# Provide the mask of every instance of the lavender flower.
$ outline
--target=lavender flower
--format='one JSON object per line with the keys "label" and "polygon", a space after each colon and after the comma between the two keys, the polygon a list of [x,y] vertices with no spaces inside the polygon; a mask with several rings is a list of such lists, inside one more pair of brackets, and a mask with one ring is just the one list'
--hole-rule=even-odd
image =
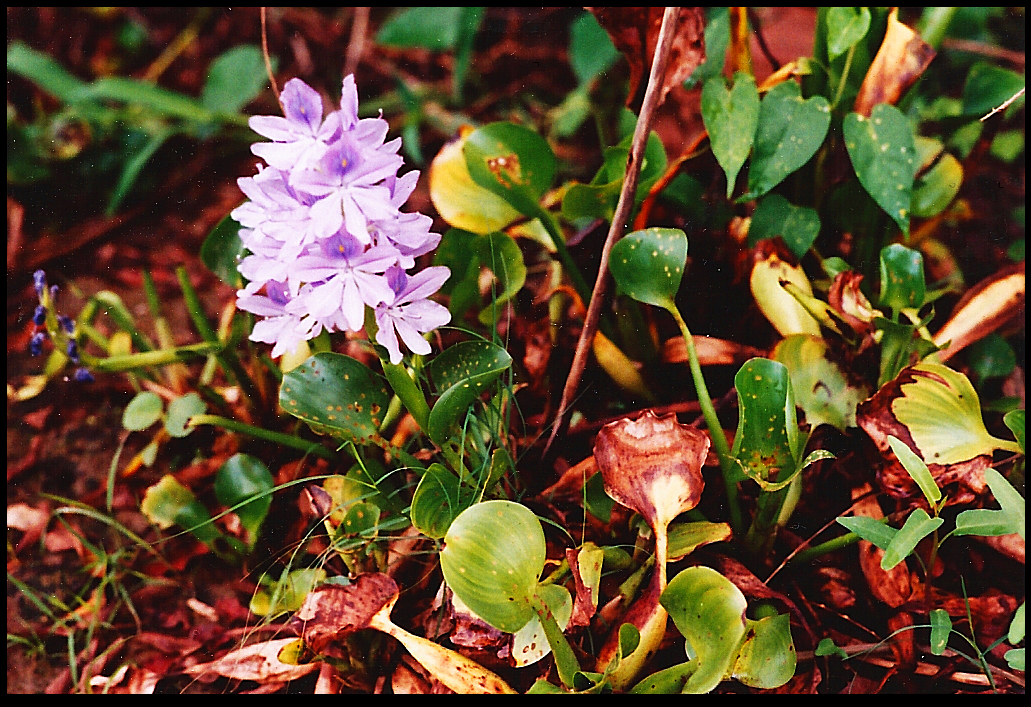
{"label": "lavender flower", "polygon": [[430,231],[432,220],[421,214],[400,211],[419,179],[417,171],[397,176],[404,160],[398,155],[401,139],[385,142],[388,126],[382,118],[358,119],[358,92],[352,75],[344,78],[340,109],[324,117],[320,95],[298,78],[287,83],[281,96],[285,117],[257,116],[250,119],[251,128],[274,142],[254,144],[252,151],[268,163],[253,177],[241,178],[238,183],[249,200],[231,213],[241,225],[240,236],[250,254],[239,263],[239,272],[249,282],[238,294],[238,307],[266,318],[256,324],[250,339],[273,344],[273,357],[292,351],[301,343],[326,331],[359,331],[364,325],[366,308],[373,309],[379,329],[375,340],[387,349],[392,364],[402,359],[398,336],[413,353],[429,353],[430,347],[422,335],[451,321],[447,309],[429,299],[450,275],[446,267],[434,267],[408,277],[417,257],[434,250],[441,236]]}

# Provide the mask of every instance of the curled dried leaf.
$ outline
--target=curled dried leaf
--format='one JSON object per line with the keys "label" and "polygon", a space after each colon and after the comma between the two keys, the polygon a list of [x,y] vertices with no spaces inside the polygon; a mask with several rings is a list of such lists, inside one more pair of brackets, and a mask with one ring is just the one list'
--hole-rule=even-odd
{"label": "curled dried leaf", "polygon": [[920,38],[913,29],[898,21],[898,9],[894,8],[889,15],[887,30],[883,41],[865,77],[855,102],[855,111],[860,114],[869,117],[874,106],[883,103],[894,105],[905,91],[919,78],[935,56],[935,50]]}

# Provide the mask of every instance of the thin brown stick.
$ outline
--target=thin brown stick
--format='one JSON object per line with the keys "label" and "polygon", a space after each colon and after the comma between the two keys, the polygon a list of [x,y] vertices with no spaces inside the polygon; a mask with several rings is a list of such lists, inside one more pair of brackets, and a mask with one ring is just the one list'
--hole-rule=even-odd
{"label": "thin brown stick", "polygon": [[346,55],[344,70],[344,76],[350,75],[356,72],[364,47],[370,11],[370,7],[355,7],[354,11],[351,34]]}
{"label": "thin brown stick", "polygon": [[546,455],[562,426],[586,365],[587,356],[597,330],[602,305],[608,282],[608,263],[611,250],[626,228],[634,200],[642,161],[653,114],[662,94],[661,85],[667,66],[680,7],[667,7],[664,14],[656,46],[647,87],[632,141],[625,178],[611,226],[602,250],[598,274],[584,323],[548,442],[544,451]]}
{"label": "thin brown stick", "polygon": [[282,102],[280,96],[280,92],[272,68],[268,49],[267,30],[266,7],[260,7],[261,28],[262,48],[264,60],[268,77],[269,77],[271,86],[277,101],[282,109]]}

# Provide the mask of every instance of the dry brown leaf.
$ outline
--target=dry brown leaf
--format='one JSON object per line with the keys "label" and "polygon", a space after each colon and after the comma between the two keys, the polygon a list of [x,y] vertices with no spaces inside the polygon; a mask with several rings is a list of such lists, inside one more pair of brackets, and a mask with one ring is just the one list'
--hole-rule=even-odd
{"label": "dry brown leaf", "polygon": [[1022,261],[1002,269],[983,280],[966,293],[954,309],[950,319],[932,338],[938,346],[949,345],[938,353],[939,360],[943,362],[970,344],[986,336],[1010,321],[1024,316],[1026,279],[1025,261]]}
{"label": "dry brown leaf", "polygon": [[[870,590],[877,599],[893,608],[898,608],[913,596],[913,584],[905,561],[886,571],[880,567],[885,552],[868,541],[859,540],[859,552],[860,564]],[[865,484],[853,490],[852,497],[859,500],[853,505],[854,516],[868,517],[879,520],[883,517],[883,513],[875,497],[871,493],[870,485]]]}
{"label": "dry brown leaf", "polygon": [[935,50],[922,40],[914,30],[898,21],[898,9],[894,7],[889,15],[887,30],[883,41],[865,77],[856,99],[854,108],[857,113],[869,117],[874,106],[881,103],[896,104],[901,96],[922,74],[935,56]]}
{"label": "dry brown leaf", "polygon": [[43,503],[38,509],[23,503],[17,503],[7,506],[7,528],[18,530],[25,533],[14,549],[16,554],[21,548],[32,544],[39,540],[46,528],[50,515],[47,504]]}
{"label": "dry brown leaf", "polygon": [[[695,335],[694,340],[696,351],[700,365],[739,365],[754,357],[762,357],[767,353],[759,349],[732,341],[701,335]],[[662,355],[663,361],[671,363],[686,363],[688,359],[685,340],[681,337],[675,337],[666,341],[663,346]]]}
{"label": "dry brown leaf", "polygon": [[570,620],[569,627],[585,627],[589,625],[591,620],[597,611],[597,605],[593,598],[591,588],[584,584],[579,565],[579,555],[582,548],[567,548],[565,554],[574,580],[575,592],[574,604]]}
{"label": "dry brown leaf", "polygon": [[295,680],[317,669],[319,664],[294,665],[285,663],[278,658],[282,650],[299,639],[291,637],[257,643],[231,652],[217,660],[192,666],[183,671],[187,674],[198,676],[212,673],[233,679],[280,683]]}
{"label": "dry brown leaf", "polygon": [[[664,7],[593,7],[588,9],[609,34],[615,46],[627,59],[630,70],[630,84],[627,104],[631,105],[636,100],[642,84],[642,80],[646,82],[651,66],[664,11]],[[670,89],[683,83],[705,59],[704,34],[704,15],[701,8],[681,8],[677,21],[676,34],[671,47],[669,63],[661,88],[658,104],[662,104]]]}

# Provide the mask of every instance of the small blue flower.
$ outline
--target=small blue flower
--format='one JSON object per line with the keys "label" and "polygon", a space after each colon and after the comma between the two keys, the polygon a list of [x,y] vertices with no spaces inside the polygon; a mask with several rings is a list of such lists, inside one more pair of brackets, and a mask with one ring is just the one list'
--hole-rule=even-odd
{"label": "small blue flower", "polygon": [[33,323],[37,326],[41,326],[45,323],[47,310],[44,305],[41,304],[36,307],[33,317]]}
{"label": "small blue flower", "polygon": [[43,344],[47,337],[45,332],[39,331],[34,333],[30,340],[29,348],[31,356],[39,356],[42,352],[43,348]]}
{"label": "small blue flower", "polygon": [[41,269],[34,272],[33,276],[35,291],[36,289],[37,296],[42,297],[46,288],[46,277],[45,272]]}
{"label": "small blue flower", "polygon": [[95,381],[94,376],[85,367],[80,367],[74,372],[73,377],[76,382],[85,383],[91,383]]}

